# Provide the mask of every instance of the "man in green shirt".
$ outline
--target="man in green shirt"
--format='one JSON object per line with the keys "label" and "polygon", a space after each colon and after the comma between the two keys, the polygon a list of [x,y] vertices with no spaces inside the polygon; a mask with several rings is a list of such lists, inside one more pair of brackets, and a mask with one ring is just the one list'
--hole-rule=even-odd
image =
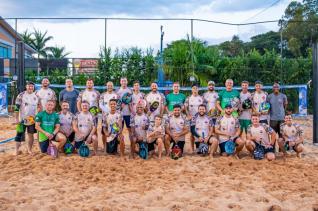
{"label": "man in green shirt", "polygon": [[184,104],[186,97],[183,93],[180,93],[180,86],[179,82],[174,82],[173,85],[173,92],[167,95],[166,98],[166,110],[168,114],[172,112],[173,112],[173,106],[177,104],[181,105],[183,111],[184,109]]}
{"label": "man in green shirt", "polygon": [[224,114],[225,106],[229,104],[231,104],[233,108],[233,112],[232,115],[237,118],[238,116],[238,111],[237,111],[240,104],[239,101],[240,97],[240,93],[236,90],[233,90],[233,84],[234,84],[232,79],[227,79],[225,83],[225,85],[226,89],[219,92],[219,98],[217,102],[217,108],[221,113],[222,116]]}
{"label": "man in green shirt", "polygon": [[38,142],[39,140],[40,149],[42,153],[46,153],[49,145],[49,142],[55,140],[56,137],[56,141],[55,143],[53,142],[53,144],[57,145],[57,148],[60,149],[64,146],[65,142],[64,140],[60,142],[56,136],[60,128],[59,114],[54,111],[55,105],[55,101],[51,100],[48,100],[44,111],[40,112],[37,114],[35,119],[36,123],[36,129],[39,133],[39,137]]}

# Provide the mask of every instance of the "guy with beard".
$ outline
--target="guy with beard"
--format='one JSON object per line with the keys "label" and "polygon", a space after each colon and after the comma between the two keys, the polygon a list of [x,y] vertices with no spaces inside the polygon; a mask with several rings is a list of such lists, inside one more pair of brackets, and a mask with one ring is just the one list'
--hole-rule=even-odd
{"label": "guy with beard", "polygon": [[185,135],[190,132],[189,131],[189,122],[186,118],[186,116],[183,116],[181,112],[182,112],[182,108],[180,104],[175,104],[173,107],[173,112],[169,117],[166,123],[166,134],[165,143],[166,155],[169,156],[170,154],[170,145],[172,142],[172,149],[176,144],[181,150],[183,154],[185,142]]}
{"label": "guy with beard", "polygon": [[75,133],[73,129],[73,123],[75,116],[70,111],[69,101],[63,101],[61,104],[61,110],[59,114],[60,124],[59,132],[58,132],[56,136],[58,140],[63,140],[64,144],[68,139],[68,141],[73,142],[75,137]]}
{"label": "guy with beard", "polygon": [[80,111],[76,115],[73,122],[73,129],[75,132],[75,148],[78,149],[84,143],[89,144],[93,144],[94,152],[93,150],[93,155],[97,155],[98,144],[98,140],[96,134],[96,117],[93,116],[89,111],[89,102],[85,101],[81,101],[80,106],[81,106]]}
{"label": "guy with beard", "polygon": [[147,109],[150,122],[154,122],[156,114],[157,115],[162,115],[164,111],[164,107],[165,97],[163,94],[158,91],[158,87],[157,83],[153,82],[151,85],[151,92],[148,93],[145,97],[145,98],[147,105]]}
{"label": "guy with beard", "polygon": [[[19,153],[19,149],[21,145],[21,142],[25,141],[25,132],[27,132],[28,141],[27,150],[28,148],[28,153],[32,155],[32,150],[34,139],[34,133],[36,133],[35,124],[34,120],[37,113],[37,112],[41,110],[41,105],[40,100],[34,91],[34,83],[32,82],[27,82],[26,87],[26,91],[24,91],[17,96],[16,101],[16,111],[18,111],[18,115],[16,117],[16,123],[19,124],[17,127],[21,127],[22,131],[18,131],[15,140],[16,144],[15,153],[17,156]],[[32,123],[28,123],[28,118],[32,118]],[[25,121],[27,121],[27,125],[25,125]]]}
{"label": "guy with beard", "polygon": [[132,158],[134,158],[135,152],[135,144],[138,143],[142,142],[146,142],[146,138],[148,127],[149,129],[149,124],[150,124],[148,116],[145,114],[143,105],[140,103],[138,103],[136,107],[136,113],[135,115],[131,115],[131,126],[133,138],[132,141],[131,150],[131,154]]}
{"label": "guy with beard", "polygon": [[214,125],[211,117],[208,116],[206,112],[206,106],[205,104],[201,104],[198,109],[198,113],[194,116],[191,122],[191,131],[195,139],[195,144],[197,149],[199,148],[200,144],[204,142],[205,143],[209,145],[209,152],[211,157],[213,157],[213,155],[216,151],[218,146],[218,142],[217,139],[213,137],[213,127]]}
{"label": "guy with beard", "polygon": [[203,97],[205,101],[207,103],[207,107],[208,117],[209,115],[212,119],[214,125],[215,124],[217,117],[217,111],[216,104],[219,97],[217,92],[213,89],[215,89],[215,82],[213,81],[209,81],[208,84],[208,91],[203,94]]}
{"label": "guy with beard", "polygon": [[303,142],[304,142],[303,135],[303,130],[299,124],[293,122],[293,120],[291,115],[290,113],[285,116],[285,122],[280,126],[281,138],[279,138],[279,146],[281,150],[284,153],[285,157],[287,153],[286,150],[292,149],[297,153],[297,157],[301,158],[301,153],[302,153],[304,149]]}
{"label": "guy with beard", "polygon": [[84,101],[88,102],[89,107],[88,109],[92,108],[93,107],[98,107],[99,100],[100,96],[100,93],[96,90],[94,88],[94,84],[93,79],[88,79],[86,82],[86,89],[81,91],[79,94],[77,101],[77,107],[78,111],[81,111],[81,103]]}
{"label": "guy with beard", "polygon": [[131,113],[134,115],[136,115],[137,105],[140,104],[146,106],[146,103],[144,99],[145,95],[143,92],[140,92],[140,85],[139,81],[135,81],[133,84],[132,103],[131,101],[130,107]]}
{"label": "guy with beard", "polygon": [[263,148],[265,157],[268,161],[271,161],[275,159],[275,147],[274,149],[276,138],[276,134],[274,130],[267,124],[263,123],[261,123],[258,114],[252,114],[252,125],[249,126],[248,131],[246,144],[246,148],[252,155],[257,145]]}
{"label": "guy with beard", "polygon": [[41,103],[41,107],[43,111],[46,108],[46,104],[48,100],[52,100],[55,101],[57,100],[55,92],[50,88],[49,89],[50,82],[48,78],[43,78],[41,83],[42,85],[40,89],[36,91],[36,95],[40,98]]}
{"label": "guy with beard", "polygon": [[76,107],[77,100],[79,93],[80,92],[76,89],[74,89],[73,83],[72,79],[66,79],[65,83],[66,87],[66,88],[61,91],[59,95],[59,101],[60,105],[63,101],[67,101],[69,104],[69,109],[71,113],[76,114],[77,112],[77,105]]}
{"label": "guy with beard", "polygon": [[245,142],[239,137],[240,133],[240,127],[238,119],[234,118],[232,114],[233,110],[231,105],[230,104],[225,106],[225,111],[224,115],[218,118],[216,122],[215,129],[216,134],[218,135],[219,145],[221,153],[224,157],[228,155],[225,150],[225,146],[228,141],[233,141],[235,144],[235,149],[234,156],[239,159],[239,152],[243,149]]}
{"label": "guy with beard", "polygon": [[[199,95],[199,92],[198,85],[194,84],[192,86],[192,94],[186,98],[185,104],[185,108],[188,120],[191,121],[193,117],[197,114],[199,105],[200,105],[204,103],[204,101],[203,97]],[[192,153],[194,153],[194,134],[192,134],[190,135],[190,139],[191,145]]]}

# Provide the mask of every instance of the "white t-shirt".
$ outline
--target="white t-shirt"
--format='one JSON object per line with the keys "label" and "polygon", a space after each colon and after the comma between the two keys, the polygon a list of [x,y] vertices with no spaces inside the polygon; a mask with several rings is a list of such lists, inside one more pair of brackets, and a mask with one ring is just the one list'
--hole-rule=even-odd
{"label": "white t-shirt", "polygon": [[[263,102],[266,102],[267,98],[267,95],[269,95],[265,92],[263,91],[259,93],[255,92],[252,95],[252,100],[254,109],[258,112],[260,112],[260,107]],[[268,119],[268,115],[260,115],[260,120],[266,120]]]}
{"label": "white t-shirt", "polygon": [[198,111],[198,109],[199,105],[200,105],[204,103],[204,100],[202,96],[198,95],[196,96],[192,95],[188,97],[187,97],[185,102],[185,106],[188,110],[191,116],[194,117]]}
{"label": "white t-shirt", "polygon": [[109,93],[110,92],[105,92],[101,94],[99,101],[99,106],[103,113],[108,113],[110,109],[109,105],[109,101],[112,99],[119,99],[119,97],[115,92]]}
{"label": "white t-shirt", "polygon": [[72,123],[75,117],[71,112],[66,112],[68,113],[64,114],[61,112],[59,113],[60,123],[60,127],[59,131],[66,135],[68,138],[73,131]]}
{"label": "white t-shirt", "polygon": [[48,100],[52,100],[56,101],[57,100],[55,92],[52,89],[48,88],[42,88],[38,90],[37,89],[36,94],[39,98],[41,102],[42,110],[42,111],[45,110],[45,107]]}
{"label": "white t-shirt", "polygon": [[[202,116],[197,113],[192,119],[191,122],[191,126],[195,126],[195,130],[198,135],[203,138],[203,137],[205,138],[210,135],[209,134],[210,128],[213,127],[213,123],[212,118],[207,115]],[[198,138],[194,136],[196,142],[200,140]]]}
{"label": "white t-shirt", "polygon": [[137,93],[137,95],[134,91],[132,95],[132,100],[131,105],[133,113],[136,113],[136,108],[138,103],[140,103],[144,105],[145,107],[145,102],[144,100],[145,94],[141,92]]}
{"label": "white t-shirt", "polygon": [[152,112],[151,113],[149,117],[150,121],[154,121],[154,117],[159,114],[160,114],[161,110],[161,108],[164,104],[165,100],[165,98],[163,94],[159,92],[149,92],[145,97],[145,99],[148,105],[148,109],[150,110],[150,107],[152,103],[157,102],[159,103],[159,105],[157,109]]}
{"label": "white t-shirt", "polygon": [[215,117],[216,112],[212,112],[215,111],[216,111],[216,103],[219,97],[217,92],[214,91],[210,92],[212,91],[208,91],[204,93],[203,96],[204,99],[207,104],[205,105],[207,105],[207,109],[208,115],[212,114],[214,114],[210,116]]}
{"label": "white t-shirt", "polygon": [[87,89],[83,90],[79,93],[78,100],[83,101],[87,101],[89,104],[90,108],[94,106],[98,107],[99,100],[100,96],[100,93],[96,90],[95,89],[91,90],[90,90]]}
{"label": "white t-shirt", "polygon": [[143,113],[144,114],[138,115],[140,114],[132,115],[131,114],[130,126],[134,128],[136,135],[136,137],[143,137],[143,140],[146,140],[147,130],[150,124],[149,119],[147,115]]}
{"label": "white t-shirt", "polygon": [[[224,132],[228,134],[233,138],[233,136],[235,136],[237,129],[241,127],[240,126],[238,119],[237,119],[231,115],[232,116],[228,117],[225,115],[223,116],[218,118],[215,125],[215,128],[219,129],[222,132]],[[229,140],[230,137],[229,136],[219,135],[219,139],[220,143],[222,143]]]}
{"label": "white t-shirt", "polygon": [[30,94],[28,92],[24,91],[17,96],[15,104],[20,105],[19,112],[19,121],[23,121],[26,117],[31,116],[35,117],[35,116],[37,113],[38,104],[40,103],[40,100],[36,93],[34,92]]}
{"label": "white t-shirt", "polygon": [[[189,128],[189,122],[186,118],[185,116],[181,115],[178,117],[177,117],[172,114],[173,115],[170,115],[166,122],[166,127],[168,127],[172,133],[179,133],[183,131],[185,127],[186,128]],[[174,140],[177,141],[185,141],[185,135],[181,137],[180,136],[180,140]]]}
{"label": "white t-shirt", "polygon": [[[117,91],[117,93],[119,97],[119,99],[121,99],[125,93],[129,93],[132,94],[132,92],[128,87],[124,89],[120,87]],[[131,113],[129,107],[129,105],[124,104],[124,106],[122,108],[121,112],[122,116],[129,116]]]}
{"label": "white t-shirt", "polygon": [[271,135],[274,131],[271,127],[266,124],[262,123],[261,125],[260,123],[258,127],[253,127],[255,126],[251,125],[248,127],[247,134],[251,135],[252,137],[256,138],[256,142],[258,142],[262,145],[265,146],[269,146],[270,144],[270,140],[269,135]]}
{"label": "white t-shirt", "polygon": [[[74,122],[75,120],[80,133],[85,137],[89,135],[94,127],[96,126],[96,119],[91,113],[87,112],[88,113],[81,112],[77,113],[74,119]],[[80,134],[75,134],[75,141],[80,141],[78,135]]]}
{"label": "white t-shirt", "polygon": [[[252,113],[251,109],[247,109],[243,110],[240,114],[239,119],[244,120],[250,120],[251,118],[251,113]],[[241,106],[242,108],[242,104],[245,100],[250,99],[251,99],[251,93],[249,92],[245,93],[241,92],[240,94],[240,98]]]}
{"label": "white t-shirt", "polygon": [[287,136],[288,138],[289,139],[285,141],[296,141],[297,138],[302,136],[303,134],[303,130],[300,126],[300,125],[296,123],[292,123],[291,125],[288,125],[284,123],[280,125],[280,131],[283,136]]}

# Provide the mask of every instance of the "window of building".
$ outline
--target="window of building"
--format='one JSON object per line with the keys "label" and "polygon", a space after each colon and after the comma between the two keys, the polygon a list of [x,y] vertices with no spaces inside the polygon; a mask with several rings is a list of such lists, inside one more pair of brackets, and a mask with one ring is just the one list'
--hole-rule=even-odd
{"label": "window of building", "polygon": [[2,44],[1,42],[0,45],[0,58],[12,58],[12,48],[10,46]]}

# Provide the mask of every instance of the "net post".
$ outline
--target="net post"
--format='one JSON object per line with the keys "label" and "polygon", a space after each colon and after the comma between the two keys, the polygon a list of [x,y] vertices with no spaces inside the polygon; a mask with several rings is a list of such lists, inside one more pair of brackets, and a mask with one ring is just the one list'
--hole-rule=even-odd
{"label": "net post", "polygon": [[318,43],[314,43],[313,46],[312,62],[313,64],[313,104],[313,144],[318,146],[318,83],[317,85],[318,77]]}

